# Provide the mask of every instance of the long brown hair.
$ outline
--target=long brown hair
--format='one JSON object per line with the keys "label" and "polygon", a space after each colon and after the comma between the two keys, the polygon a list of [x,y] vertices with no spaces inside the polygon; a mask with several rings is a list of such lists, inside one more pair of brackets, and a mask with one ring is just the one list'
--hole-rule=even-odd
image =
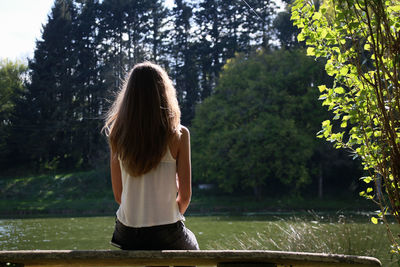
{"label": "long brown hair", "polygon": [[176,92],[166,72],[158,65],[149,62],[146,62],[135,65],[126,78],[123,86],[118,94],[116,99],[107,115],[104,128],[105,132],[108,137],[113,156],[117,156],[121,160],[124,167],[131,176],[139,176],[146,173],[158,165],[166,151],[167,146],[172,136],[179,134],[180,120],[180,110],[176,96]]}

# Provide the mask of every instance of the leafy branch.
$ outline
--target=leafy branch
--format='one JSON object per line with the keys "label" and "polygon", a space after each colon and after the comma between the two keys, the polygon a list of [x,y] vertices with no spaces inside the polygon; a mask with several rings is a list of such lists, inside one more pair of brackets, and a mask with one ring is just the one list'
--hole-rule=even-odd
{"label": "leafy branch", "polygon": [[[366,191],[361,191],[360,195],[372,200],[378,204],[381,210],[378,214],[378,218],[372,218],[372,223],[378,223],[378,219],[385,222],[394,248],[393,251],[399,253],[400,249],[398,242],[388,227],[386,215],[391,213],[400,224],[400,89],[399,80],[400,58],[400,4],[394,0],[326,0],[318,9],[314,1],[302,0],[296,0],[292,7],[292,19],[294,23],[301,31],[298,36],[298,41],[306,41],[308,56],[328,58],[325,67],[328,75],[333,76],[335,81],[332,89],[324,85],[319,86],[323,106],[327,106],[334,114],[333,121],[327,120],[322,123],[322,129],[317,136],[334,143],[335,148],[344,148],[350,150],[355,156],[361,158],[364,168],[370,175],[362,179],[367,183],[375,181],[375,188],[368,187]],[[340,128],[336,125],[335,121],[340,122]]]}

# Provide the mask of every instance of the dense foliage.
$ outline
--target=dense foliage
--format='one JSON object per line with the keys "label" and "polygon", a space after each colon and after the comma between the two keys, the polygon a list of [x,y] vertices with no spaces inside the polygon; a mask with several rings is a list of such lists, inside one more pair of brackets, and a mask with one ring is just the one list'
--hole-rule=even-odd
{"label": "dense foliage", "polygon": [[[390,212],[400,224],[400,79],[400,5],[398,1],[392,0],[376,0],[372,1],[352,0],[325,1],[319,9],[310,1],[296,0],[292,10],[292,18],[301,31],[297,39],[302,40],[306,39],[308,55],[328,58],[325,69],[335,80],[333,87],[324,85],[319,86],[324,105],[335,114],[334,121],[327,120],[323,122],[320,136],[334,143],[336,148],[343,148],[350,149],[355,157],[360,157],[365,169],[369,171],[369,176],[364,177],[364,181],[369,184],[374,181],[375,187],[371,186],[359,194],[377,202],[382,207],[378,217],[385,221],[385,213]],[[398,238],[391,236],[394,246],[394,251],[399,252]],[[377,219],[373,217],[372,222],[377,223]]]}
{"label": "dense foliage", "polygon": [[14,110],[15,120],[7,124],[7,131],[14,133],[1,135],[1,143],[7,144],[9,152],[1,154],[1,169],[24,168],[40,171],[49,170],[68,170],[78,168],[93,168],[107,159],[108,152],[106,143],[100,132],[103,121],[103,115],[127,71],[136,63],[145,60],[151,60],[164,66],[175,82],[182,111],[182,123],[189,126],[193,117],[195,105],[210,95],[216,83],[221,68],[227,59],[233,56],[235,52],[250,51],[257,48],[270,46],[270,41],[273,35],[272,24],[274,17],[274,3],[269,0],[248,0],[249,8],[244,2],[228,1],[191,1],[177,0],[172,7],[165,6],[165,1],[157,0],[142,0],[138,1],[122,0],[55,0],[47,22],[43,27],[41,39],[37,40],[34,57],[28,61],[29,77],[26,85],[27,89],[22,102]]}
{"label": "dense foliage", "polygon": [[23,64],[19,62],[13,62],[6,60],[1,60],[0,63],[0,165],[4,165],[5,157],[13,147],[6,142],[12,134],[12,128],[9,126],[13,124],[16,106],[21,100],[25,91],[24,80],[26,77],[26,71],[27,67]]}
{"label": "dense foliage", "polygon": [[[34,57],[30,59],[24,85],[19,76],[14,79],[24,90],[12,89],[16,99],[5,120],[2,116],[0,165],[2,172],[14,176],[19,172],[58,172],[98,168],[107,163],[108,151],[104,136],[100,133],[104,115],[127,70],[138,61],[151,60],[166,68],[176,86],[181,107],[183,124],[191,127],[192,119],[196,116],[193,126],[193,167],[195,183],[216,183],[226,192],[240,191],[257,195],[291,193],[316,196],[337,192],[352,192],[357,186],[357,177],[361,176],[355,164],[314,138],[321,121],[327,118],[317,101],[316,83],[330,83],[320,62],[315,62],[303,56],[304,52],[292,50],[305,44],[296,42],[297,29],[291,25],[288,10],[275,15],[273,0],[228,1],[192,1],[176,0],[171,8],[159,0],[56,0],[42,32],[42,38],[37,41]],[[195,105],[199,107],[195,114]]]}
{"label": "dense foliage", "polygon": [[[252,189],[258,197],[263,193],[296,192],[322,175],[329,176],[328,172],[337,174],[327,162],[334,162],[338,157],[316,139],[315,135],[325,114],[317,99],[318,92],[316,85],[320,83],[329,83],[329,78],[324,73],[323,64],[306,57],[302,50],[279,50],[271,52],[259,52],[249,57],[240,55],[228,61],[224,68],[214,94],[199,105],[192,127],[193,141],[193,165],[195,182],[217,183],[223,190],[230,192],[237,190]],[[337,182],[341,178],[329,177]]]}

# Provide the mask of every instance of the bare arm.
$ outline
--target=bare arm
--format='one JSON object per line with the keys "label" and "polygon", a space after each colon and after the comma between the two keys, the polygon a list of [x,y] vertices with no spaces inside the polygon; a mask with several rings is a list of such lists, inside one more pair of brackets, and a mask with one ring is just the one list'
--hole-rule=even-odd
{"label": "bare arm", "polygon": [[113,153],[111,153],[110,160],[111,175],[112,185],[113,192],[115,200],[118,204],[121,204],[122,184],[121,171],[119,161],[117,156]]}
{"label": "bare arm", "polygon": [[179,141],[177,159],[177,165],[178,187],[178,192],[177,201],[179,208],[180,213],[184,214],[188,207],[191,199],[191,176],[190,141],[190,134],[188,129],[182,126],[181,131],[182,133]]}

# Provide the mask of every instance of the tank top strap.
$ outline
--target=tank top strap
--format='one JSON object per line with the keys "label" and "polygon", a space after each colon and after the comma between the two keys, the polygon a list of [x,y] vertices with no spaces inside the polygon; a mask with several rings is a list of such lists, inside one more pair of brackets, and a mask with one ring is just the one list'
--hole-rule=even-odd
{"label": "tank top strap", "polygon": [[173,157],[169,147],[169,145],[167,145],[167,148],[165,154],[162,159],[161,162],[174,162],[176,161]]}

